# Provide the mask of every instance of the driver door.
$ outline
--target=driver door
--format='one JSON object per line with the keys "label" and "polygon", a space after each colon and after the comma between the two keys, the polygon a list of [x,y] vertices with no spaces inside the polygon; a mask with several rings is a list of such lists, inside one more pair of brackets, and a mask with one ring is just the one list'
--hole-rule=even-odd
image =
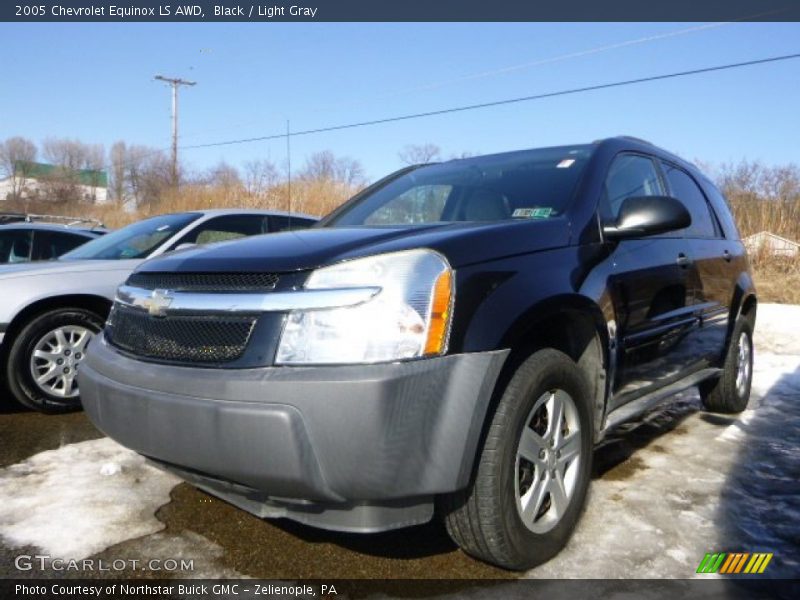
{"label": "driver door", "polygon": [[[663,234],[610,242],[611,273],[608,284],[614,308],[616,327],[616,370],[610,407],[612,409],[679,378],[691,367],[691,360],[682,349],[682,342],[697,325],[692,304],[692,262],[688,243],[680,231]],[[623,200],[629,197],[665,195],[665,187],[657,163],[650,157],[637,154],[621,154],[614,159],[605,182],[601,202],[601,218],[606,223],[615,223]]]}

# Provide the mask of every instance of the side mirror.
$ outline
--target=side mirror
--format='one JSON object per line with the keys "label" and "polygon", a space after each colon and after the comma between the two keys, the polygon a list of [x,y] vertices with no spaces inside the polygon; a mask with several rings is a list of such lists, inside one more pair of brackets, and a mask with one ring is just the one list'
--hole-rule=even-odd
{"label": "side mirror", "polygon": [[603,227],[603,232],[606,239],[615,240],[639,237],[663,233],[688,228],[691,224],[691,215],[683,204],[675,198],[668,196],[636,196],[625,199],[621,205],[617,221],[614,225],[607,225]]}

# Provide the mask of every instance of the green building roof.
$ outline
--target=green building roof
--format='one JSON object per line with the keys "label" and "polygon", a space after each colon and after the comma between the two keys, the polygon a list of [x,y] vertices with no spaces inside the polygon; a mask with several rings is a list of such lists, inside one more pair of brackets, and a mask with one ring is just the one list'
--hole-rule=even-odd
{"label": "green building roof", "polygon": [[[17,172],[23,174],[28,178],[39,179],[56,176],[65,173],[71,173],[68,169],[55,165],[43,163],[24,161],[17,161],[16,166]],[[107,188],[108,184],[108,177],[106,172],[101,170],[82,169],[71,172],[77,176],[78,183],[90,187],[100,187]]]}

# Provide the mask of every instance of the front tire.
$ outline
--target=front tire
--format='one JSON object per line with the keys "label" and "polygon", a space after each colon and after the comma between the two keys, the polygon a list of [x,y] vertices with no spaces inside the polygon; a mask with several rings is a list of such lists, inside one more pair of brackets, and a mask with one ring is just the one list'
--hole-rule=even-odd
{"label": "front tire", "polygon": [[79,392],[75,376],[84,358],[85,347],[93,336],[103,328],[103,318],[92,311],[79,308],[61,308],[37,315],[23,328],[12,344],[7,364],[7,379],[9,390],[20,403],[29,408],[46,413],[64,412],[80,408]]}
{"label": "front tire", "polygon": [[568,541],[583,509],[590,477],[593,446],[591,395],[585,376],[568,356],[556,350],[544,349],[534,353],[518,367],[503,393],[491,422],[472,485],[465,491],[451,495],[444,500],[445,522],[451,538],[468,554],[490,563],[513,570],[527,569],[547,561],[558,553]]}
{"label": "front tire", "polygon": [[738,413],[743,411],[747,406],[749,400],[752,381],[753,367],[753,359],[752,324],[748,318],[741,318],[734,328],[724,365],[722,374],[716,379],[704,382],[700,386],[701,397],[705,408],[710,411],[721,413]]}

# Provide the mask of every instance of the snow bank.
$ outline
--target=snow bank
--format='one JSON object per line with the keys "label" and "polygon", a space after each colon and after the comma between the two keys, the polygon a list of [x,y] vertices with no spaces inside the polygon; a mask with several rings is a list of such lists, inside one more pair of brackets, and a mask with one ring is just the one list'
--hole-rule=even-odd
{"label": "snow bank", "polygon": [[[641,448],[633,448],[630,458],[593,481],[585,514],[567,548],[551,561],[527,573],[528,578],[631,578],[692,577],[706,551],[774,551],[776,556],[769,568],[771,576],[796,576],[800,568],[797,557],[800,546],[800,486],[797,480],[797,453],[800,446],[800,305],[759,305],[755,335],[754,377],[749,408],[739,415],[711,415],[703,411],[698,392],[693,388],[626,429],[629,433],[614,435],[608,444],[627,445],[642,429],[647,443]],[[606,450],[600,448],[595,456],[601,456]]]}
{"label": "snow bank", "polygon": [[0,537],[10,546],[34,545],[52,556],[67,559],[85,558],[116,543],[157,532],[165,526],[155,518],[156,509],[169,502],[169,492],[180,480],[146,464],[142,457],[106,438],[69,445],[37,454],[22,462],[0,470]]}

